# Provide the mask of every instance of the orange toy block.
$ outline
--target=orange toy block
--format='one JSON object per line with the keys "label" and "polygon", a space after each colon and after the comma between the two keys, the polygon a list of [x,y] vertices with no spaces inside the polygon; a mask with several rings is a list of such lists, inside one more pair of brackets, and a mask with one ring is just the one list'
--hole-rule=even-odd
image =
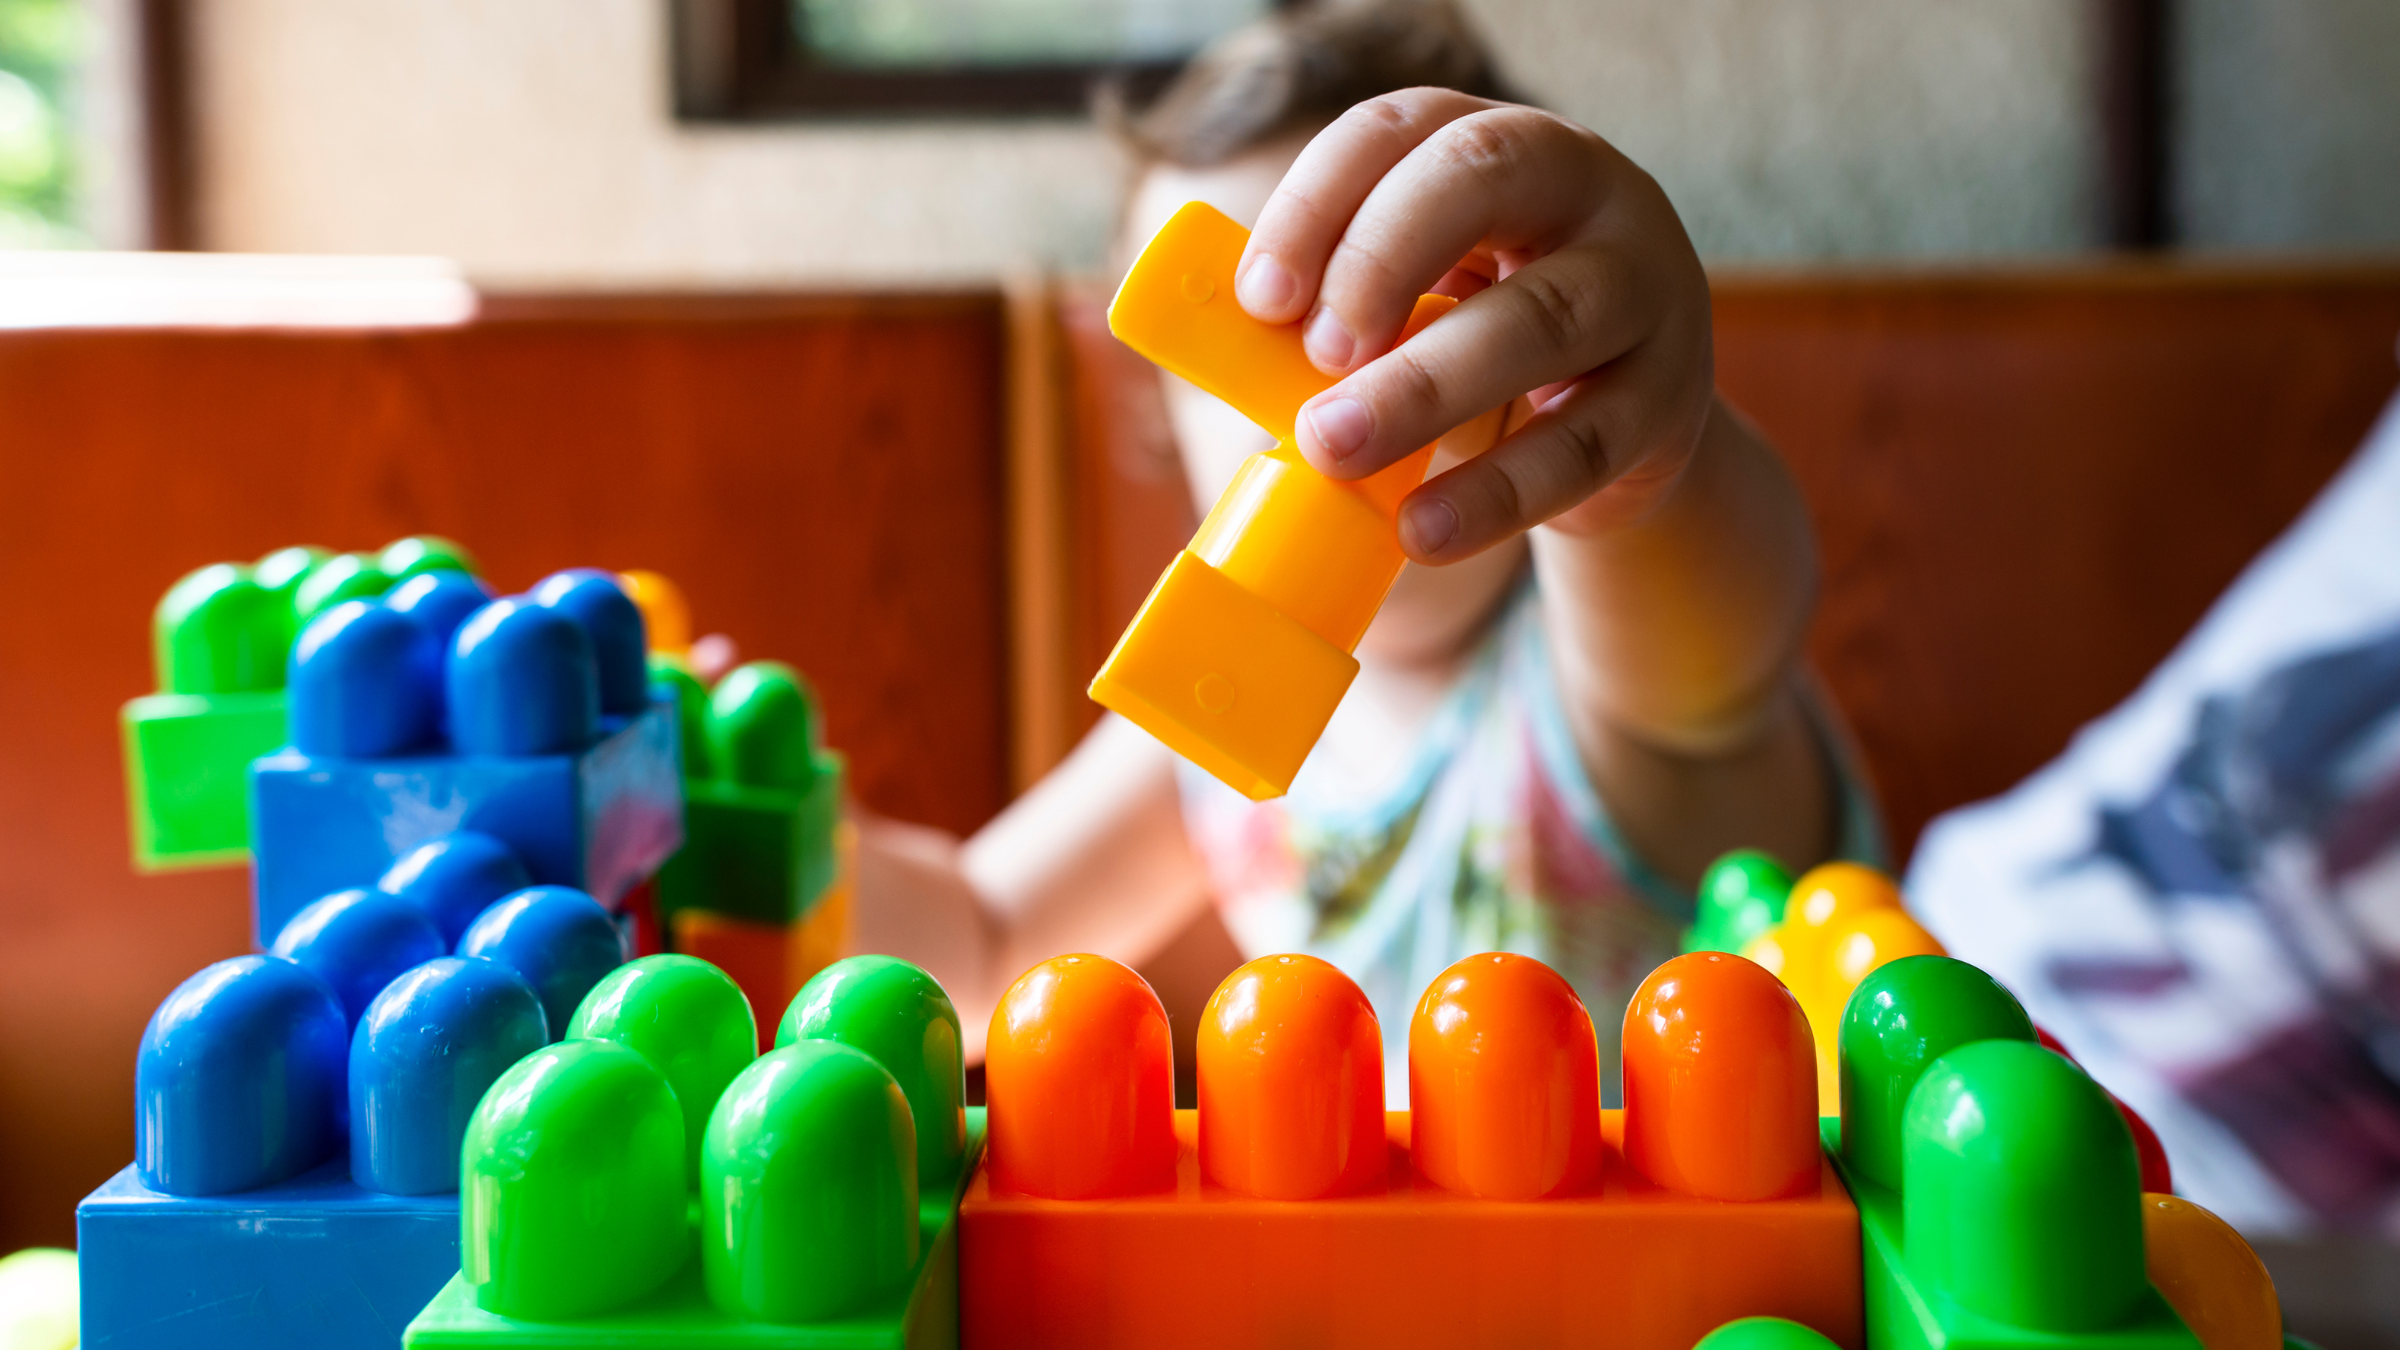
{"label": "orange toy block", "polygon": [[[1411,1020],[1414,1112],[1382,1112],[1380,1139],[1357,1138],[1381,1074],[1371,1010],[1338,969],[1303,956],[1267,956],[1238,970],[1211,1001],[1199,1028],[1200,1110],[1169,1112],[1154,1080],[1167,1065],[1163,1012],[1136,975],[1104,957],[1076,956],[1045,963],[1011,989],[993,1018],[988,1076],[990,1145],[960,1209],[962,1343],[971,1350],[1029,1347],[1310,1347],[1601,1346],[1631,1350],[1686,1350],[1723,1322],[1760,1314],[1800,1321],[1852,1350],[1864,1344],[1858,1212],[1817,1148],[1807,1027],[1792,997],[1763,970],[1739,957],[1707,952],[1668,963],[1643,987],[1628,1018],[1628,1108],[1600,1109],[1591,1021],[1567,984],[1537,961],[1499,953],[1467,958],[1434,982]],[[1171,1174],[1149,1163],[1161,1127],[1173,1138]],[[1074,1185],[1054,1185],[1063,1159],[1075,1159]],[[1694,1189],[1767,1197],[1710,1200]]]}
{"label": "orange toy block", "polygon": [[[1295,421],[1303,402],[1335,383],[1307,361],[1297,325],[1271,325],[1249,317],[1234,300],[1234,271],[1249,233],[1205,203],[1192,202],[1180,209],[1145,247],[1110,306],[1110,330],[1139,353],[1227,402],[1278,439],[1279,445],[1246,461],[1189,544],[1164,574],[1090,686],[1090,695],[1239,791],[1260,800],[1284,793],[1358,671],[1352,652],[1405,562],[1394,527],[1397,505],[1425,476],[1431,445],[1363,480],[1336,483],[1310,467],[1295,449]],[[1446,296],[1422,296],[1403,333],[1403,341],[1457,303]]]}

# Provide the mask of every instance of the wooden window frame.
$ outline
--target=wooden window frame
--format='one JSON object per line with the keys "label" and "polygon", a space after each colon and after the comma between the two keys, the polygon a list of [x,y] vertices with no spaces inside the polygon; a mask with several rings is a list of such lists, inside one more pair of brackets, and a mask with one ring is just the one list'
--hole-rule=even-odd
{"label": "wooden window frame", "polygon": [[671,0],[669,11],[675,115],[688,122],[742,122],[849,117],[1026,116],[1077,116],[1087,111],[1096,82],[1119,79],[1137,102],[1158,90],[1180,69],[1181,61],[1104,64],[1053,63],[941,69],[870,70],[815,64],[791,27],[787,0]]}

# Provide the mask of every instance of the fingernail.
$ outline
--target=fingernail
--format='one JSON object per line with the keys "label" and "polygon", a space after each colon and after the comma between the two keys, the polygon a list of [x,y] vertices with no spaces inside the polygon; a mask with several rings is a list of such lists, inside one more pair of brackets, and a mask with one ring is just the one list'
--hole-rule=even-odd
{"label": "fingernail", "polygon": [[1350,396],[1339,396],[1305,407],[1302,414],[1319,449],[1336,462],[1346,460],[1363,446],[1371,431],[1371,417],[1362,402]]}
{"label": "fingernail", "polygon": [[1332,310],[1320,307],[1308,322],[1303,339],[1305,352],[1319,368],[1332,371],[1346,371],[1349,367],[1355,344],[1351,333]]}
{"label": "fingernail", "polygon": [[1400,526],[1404,544],[1411,553],[1422,556],[1431,556],[1448,544],[1457,532],[1458,519],[1454,508],[1446,501],[1437,499],[1411,503],[1402,512]]}
{"label": "fingernail", "polygon": [[1293,275],[1271,254],[1262,253],[1252,258],[1237,279],[1236,294],[1241,305],[1253,314],[1266,315],[1278,312],[1291,300],[1297,290]]}

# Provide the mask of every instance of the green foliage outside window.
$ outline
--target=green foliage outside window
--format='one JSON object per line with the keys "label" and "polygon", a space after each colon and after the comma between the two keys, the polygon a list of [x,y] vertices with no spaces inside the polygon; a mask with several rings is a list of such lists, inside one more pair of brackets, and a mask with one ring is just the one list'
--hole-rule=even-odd
{"label": "green foliage outside window", "polygon": [[75,247],[89,242],[76,224],[77,142],[69,115],[75,66],[83,38],[82,10],[73,0],[0,0],[0,248]]}

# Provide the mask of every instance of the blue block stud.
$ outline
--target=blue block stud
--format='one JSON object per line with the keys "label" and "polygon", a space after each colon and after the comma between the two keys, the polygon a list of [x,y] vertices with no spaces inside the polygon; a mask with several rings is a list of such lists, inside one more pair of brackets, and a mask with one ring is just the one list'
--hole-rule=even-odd
{"label": "blue block stud", "polygon": [[144,1032],[137,1058],[137,1165],[142,1181],[153,1190],[175,1195],[202,1196],[255,1189],[296,1176],[337,1152],[349,1033],[339,1001],[325,983],[294,962],[276,956],[250,955],[215,963],[184,982],[157,1009]]}
{"label": "blue block stud", "polygon": [[280,930],[270,952],[298,963],[334,991],[344,1010],[347,1034],[384,987],[405,970],[446,954],[449,948],[431,918],[412,901],[380,891],[353,889],[331,894],[303,908]]}
{"label": "blue block stud", "polygon": [[452,742],[465,755],[525,756],[574,754],[592,743],[598,735],[599,691],[592,641],[584,627],[563,611],[547,608],[522,597],[507,597],[482,607],[457,632],[447,666],[447,704]]}
{"label": "blue block stud", "polygon": [[640,612],[612,574],[595,569],[579,568],[557,572],[537,584],[529,594],[535,602],[569,615],[584,627],[592,642],[598,674],[601,712],[615,716],[629,716],[643,711],[649,703],[646,632]]}
{"label": "blue block stud", "polygon": [[419,573],[398,584],[383,597],[382,605],[415,619],[433,640],[437,651],[447,651],[459,627],[472,615],[495,597],[482,581],[465,572],[445,569]]}
{"label": "blue block stud", "polygon": [[448,949],[454,946],[475,918],[500,898],[534,884],[524,865],[508,847],[488,834],[463,830],[422,843],[391,866],[376,883],[377,889],[413,902],[432,920]]}
{"label": "blue block stud", "polygon": [[537,886],[512,894],[483,912],[462,936],[456,952],[461,957],[485,957],[515,970],[539,994],[552,1040],[562,1037],[575,1009],[589,991],[624,960],[622,940],[608,913],[590,895],[565,886]]}
{"label": "blue block stud", "polygon": [[522,976],[495,961],[444,956],[406,971],[377,996],[356,1028],[350,1048],[349,1079],[351,1178],[365,1190],[395,1195],[433,1195],[458,1190],[462,1141],[471,1114],[491,1083],[519,1059],[543,1047],[550,1037],[540,998]]}
{"label": "blue block stud", "polygon": [[334,606],[310,621],[292,650],[286,687],[292,746],[305,754],[347,757],[373,757],[404,753],[426,746],[437,734],[439,710],[434,679],[438,654],[421,626],[407,616],[365,601],[351,600]]}

